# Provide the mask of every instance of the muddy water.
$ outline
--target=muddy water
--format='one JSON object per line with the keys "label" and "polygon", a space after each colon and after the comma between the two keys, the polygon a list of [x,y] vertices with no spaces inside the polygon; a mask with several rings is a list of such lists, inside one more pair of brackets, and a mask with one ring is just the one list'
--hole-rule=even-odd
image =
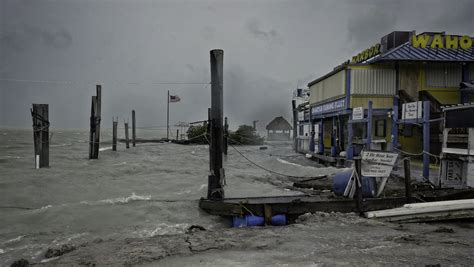
{"label": "muddy water", "polygon": [[[88,132],[83,130],[65,130],[51,129],[50,168],[34,169],[32,134],[30,129],[0,129],[0,263],[5,264],[22,257],[34,263],[41,261],[48,247],[71,243],[79,244],[99,240],[123,240],[127,238],[143,238],[181,234],[192,224],[199,224],[210,230],[228,229],[228,222],[220,218],[203,213],[198,207],[198,199],[206,195],[208,168],[208,146],[182,146],[169,143],[155,144],[137,144],[136,148],[125,149],[125,144],[119,144],[117,153],[111,150],[109,129],[103,130],[100,156],[99,160],[88,160]],[[226,197],[286,195],[302,194],[287,189],[285,180],[256,167],[230,148],[225,164],[227,178]],[[291,175],[311,176],[338,172],[333,168],[321,168],[297,165],[307,159],[293,153],[288,146],[270,145],[268,150],[262,151],[255,147],[238,147],[248,158],[267,168]],[[137,132],[143,138],[153,137],[153,132]]]}

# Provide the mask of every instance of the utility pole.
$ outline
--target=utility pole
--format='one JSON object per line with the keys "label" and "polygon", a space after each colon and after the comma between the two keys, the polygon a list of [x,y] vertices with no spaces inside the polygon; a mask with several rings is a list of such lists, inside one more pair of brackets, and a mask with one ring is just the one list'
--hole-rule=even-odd
{"label": "utility pole", "polygon": [[136,123],[135,110],[132,110],[132,144],[134,148],[136,145]]}
{"label": "utility pole", "polygon": [[211,171],[208,177],[208,199],[223,199],[224,195],[223,182],[225,178],[225,175],[223,167],[223,93],[223,59],[224,51],[219,49],[210,51],[211,79],[211,146]]}
{"label": "utility pole", "polygon": [[37,169],[45,167],[49,167],[49,123],[48,119],[49,115],[49,108],[48,104],[33,104],[33,108],[31,110],[33,125],[34,146],[35,156],[35,168]]}

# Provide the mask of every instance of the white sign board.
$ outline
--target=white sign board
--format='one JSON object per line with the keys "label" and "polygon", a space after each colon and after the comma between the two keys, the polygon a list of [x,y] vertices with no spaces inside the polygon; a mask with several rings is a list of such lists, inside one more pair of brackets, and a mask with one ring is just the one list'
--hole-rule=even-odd
{"label": "white sign board", "polygon": [[422,101],[417,101],[419,102],[414,102],[406,103],[402,105],[402,120],[413,119],[418,119],[422,118],[422,112],[423,108],[422,105],[423,105]]}
{"label": "white sign board", "polygon": [[364,108],[362,107],[357,107],[353,108],[352,116],[352,120],[360,120],[364,119]]}
{"label": "white sign board", "polygon": [[390,174],[396,161],[398,154],[389,152],[369,151],[362,151],[362,157],[361,172],[363,176],[380,177],[388,177]]}

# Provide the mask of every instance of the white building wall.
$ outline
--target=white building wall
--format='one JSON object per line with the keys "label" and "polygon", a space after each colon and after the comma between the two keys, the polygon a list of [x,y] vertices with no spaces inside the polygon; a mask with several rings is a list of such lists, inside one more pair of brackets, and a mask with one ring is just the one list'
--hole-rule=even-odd
{"label": "white building wall", "polygon": [[396,94],[396,73],[394,69],[375,69],[372,68],[368,69],[351,69],[351,94],[358,95],[392,95]]}
{"label": "white building wall", "polygon": [[426,86],[429,87],[437,87],[441,88],[452,87],[458,87],[462,79],[462,69],[460,64],[444,64],[427,64],[425,68]]}
{"label": "white building wall", "polygon": [[346,71],[342,69],[341,71],[315,84],[310,87],[310,104],[317,103],[333,98],[340,96],[345,96],[345,75]]}

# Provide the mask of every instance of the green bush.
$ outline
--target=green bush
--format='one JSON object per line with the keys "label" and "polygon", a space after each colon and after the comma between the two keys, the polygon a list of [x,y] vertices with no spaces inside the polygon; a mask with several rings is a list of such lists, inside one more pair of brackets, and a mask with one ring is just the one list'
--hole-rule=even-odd
{"label": "green bush", "polygon": [[208,143],[204,135],[203,137],[203,134],[205,134],[207,130],[207,124],[203,124],[205,125],[195,126],[190,126],[187,131],[188,141],[189,139],[191,143],[202,144],[208,144]]}
{"label": "green bush", "polygon": [[263,143],[263,138],[258,135],[252,126],[246,125],[240,125],[237,131],[229,133],[229,144],[236,145],[262,145]]}

